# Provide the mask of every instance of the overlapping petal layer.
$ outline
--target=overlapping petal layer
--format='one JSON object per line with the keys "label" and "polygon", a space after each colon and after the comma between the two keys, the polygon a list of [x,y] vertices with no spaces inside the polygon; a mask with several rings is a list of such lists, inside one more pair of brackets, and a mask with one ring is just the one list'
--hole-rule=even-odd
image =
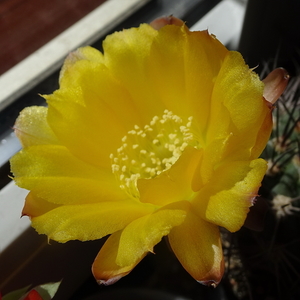
{"label": "overlapping petal layer", "polygon": [[17,121],[15,127],[24,149],[10,160],[17,185],[30,190],[22,213],[31,217],[33,227],[50,238],[62,242],[73,239],[92,240],[111,234],[97,256],[93,266],[93,274],[100,283],[110,284],[129,273],[136,265],[165,235],[169,235],[170,245],[184,268],[197,280],[205,284],[219,284],[224,268],[218,226],[222,226],[231,231],[237,231],[242,225],[257,193],[266,168],[266,163],[258,158],[266,143],[271,129],[271,112],[262,95],[263,85],[259,78],[245,64],[239,53],[229,51],[212,35],[207,32],[190,32],[186,26],[179,22],[180,26],[168,25],[156,30],[146,24],[109,35],[103,43],[104,55],[91,47],[81,48],[68,56],[60,74],[60,88],[51,95],[46,96],[48,108],[33,107],[23,111]]}
{"label": "overlapping petal layer", "polygon": [[135,220],[145,215],[148,215],[153,212],[153,206],[145,204],[141,206],[135,202],[116,201],[114,202],[109,202],[95,203],[80,205],[63,205],[53,209],[39,216],[32,218],[32,225],[40,234],[46,234],[49,238],[60,242],[64,242],[75,239],[83,241],[99,239],[107,235],[122,229]]}
{"label": "overlapping petal layer", "polygon": [[205,220],[217,225],[222,226],[233,232],[239,230],[243,224],[251,206],[253,205],[253,201],[257,195],[258,190],[267,167],[265,161],[261,159],[250,161],[235,161],[227,162],[217,168],[210,183],[206,184],[202,189],[200,189],[197,195],[192,201],[196,213],[200,215]]}
{"label": "overlapping petal layer", "polygon": [[[196,137],[202,140],[210,115],[211,103],[206,100],[211,98],[215,80],[218,75],[223,61],[228,52],[223,45],[206,31],[200,32],[190,32],[186,27],[170,26],[163,27],[159,32],[145,24],[138,28],[122,31],[108,37],[104,40],[105,64],[117,79],[130,91],[132,98],[139,112],[139,116],[144,117],[145,123],[149,122],[157,113],[167,108],[175,114],[183,116],[194,116],[199,136]],[[136,45],[136,37],[139,37],[139,46]]]}
{"label": "overlapping petal layer", "polygon": [[[122,87],[111,75],[104,65],[85,60],[75,61],[74,66],[70,66],[71,70],[63,72],[67,75],[61,79],[61,88],[52,95],[45,96],[49,104],[48,113],[48,122],[58,138],[72,153],[80,159],[90,164],[110,169],[110,164],[109,155],[119,147],[121,138],[139,122],[138,113],[131,102],[131,98],[127,90]],[[73,79],[72,85],[68,83]],[[119,101],[113,101],[113,99],[119,99]],[[133,119],[132,116],[138,116]]]}
{"label": "overlapping petal layer", "polygon": [[[258,134],[263,122],[268,122],[270,130],[271,118],[270,110],[262,99],[263,87],[263,83],[257,79],[257,75],[250,70],[244,63],[242,56],[237,52],[229,52],[224,60],[214,87],[211,104],[214,109],[211,114],[211,119],[207,131],[208,139],[213,139],[224,136],[227,137],[229,132],[232,136],[226,155],[233,157],[230,159],[240,160],[252,158],[251,153],[253,146],[259,147],[262,152],[267,141],[267,137],[259,146],[255,144]],[[223,121],[226,114],[228,123]],[[264,120],[268,114],[269,120]]]}
{"label": "overlapping petal layer", "polygon": [[149,214],[137,219],[129,224],[123,231],[114,233],[105,243],[95,260],[93,267],[93,273],[98,282],[106,284],[111,284],[129,273],[148,252],[153,252],[153,247],[160,241],[163,236],[168,235],[171,230],[184,222],[185,218],[190,207],[189,203],[186,201],[180,201],[165,206],[151,214]]}
{"label": "overlapping petal layer", "polygon": [[153,213],[138,219],[130,223],[123,231],[120,238],[120,242],[116,262],[118,265],[123,266],[134,264],[144,253],[153,252],[153,247],[160,241],[162,237],[168,234],[173,227],[181,224],[185,219],[189,206],[187,201],[178,201],[165,206]]}
{"label": "overlapping petal layer", "polygon": [[34,145],[20,152],[12,158],[11,163],[16,182],[20,187],[31,190],[38,196],[56,204],[75,204],[92,203],[104,201],[115,201],[124,199],[124,193],[119,189],[117,184],[113,175],[105,169],[100,169],[85,163],[73,156],[64,146],[58,145]]}
{"label": "overlapping petal layer", "polygon": [[132,271],[133,268],[143,259],[146,254],[146,252],[137,260],[131,265],[119,266],[116,262],[117,257],[120,238],[122,233],[123,232],[119,231],[112,234],[107,240],[104,245],[101,249],[96,258],[93,264],[92,269],[93,274],[99,284],[109,285],[114,283]]}

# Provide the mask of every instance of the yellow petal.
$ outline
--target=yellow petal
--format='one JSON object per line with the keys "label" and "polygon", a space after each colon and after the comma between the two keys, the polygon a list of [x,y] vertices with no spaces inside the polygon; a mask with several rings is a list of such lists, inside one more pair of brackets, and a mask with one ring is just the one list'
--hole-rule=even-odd
{"label": "yellow petal", "polygon": [[118,252],[119,245],[119,241],[121,236],[121,230],[111,235],[107,240],[104,245],[101,249],[96,258],[92,266],[92,271],[95,278],[99,284],[109,285],[114,283],[129,273],[130,273],[133,268],[142,260],[146,253],[137,260],[134,264],[123,266],[122,267],[116,264],[116,259]]}
{"label": "yellow petal", "polygon": [[[217,137],[211,141],[206,146],[203,150],[203,154],[202,159],[200,166],[200,172],[201,180],[205,185],[212,178],[213,174],[214,171],[217,165],[219,165],[223,158],[225,151],[231,137],[230,133],[226,136],[221,137]],[[225,122],[225,117],[224,120]]]}
{"label": "yellow petal", "polygon": [[71,152],[82,160],[97,166],[111,168],[110,154],[120,147],[120,143],[123,136],[136,125],[140,125],[139,115],[132,103],[129,93],[117,82],[112,77],[104,66],[85,60],[81,60],[72,67],[72,72],[67,72],[62,79],[61,88],[52,95],[45,96],[49,105],[48,114],[48,123],[59,139]]}
{"label": "yellow petal", "polygon": [[122,229],[131,222],[154,211],[154,207],[146,204],[143,205],[139,203],[131,201],[121,201],[117,202],[106,202],[90,204],[74,205],[68,205],[60,206],[45,213],[45,214],[32,218],[32,226],[41,234],[46,234],[51,239],[61,242],[65,242],[71,240],[79,240],[83,241],[99,239],[107,235]]}
{"label": "yellow petal", "polygon": [[22,111],[16,121],[14,128],[16,135],[19,139],[21,143],[23,148],[28,147],[32,145],[45,144],[57,144],[59,143],[56,137],[47,122],[47,108],[45,107],[31,106],[33,107],[28,107],[23,110]]}
{"label": "yellow petal", "polygon": [[[103,43],[105,64],[112,74],[129,92],[140,117],[144,120],[144,124],[148,124],[153,117],[158,114],[162,114],[165,108],[162,102],[160,102],[155,90],[149,82],[148,65],[150,65],[156,57],[150,56],[151,47],[154,39],[159,33],[149,25],[143,24],[138,28],[133,28],[124,30],[120,32],[115,32],[114,34],[107,36]],[[163,81],[163,79],[157,72],[155,76],[159,76]]]}
{"label": "yellow petal", "polygon": [[[215,38],[206,31],[194,32],[190,32],[187,27],[183,26],[166,26],[160,29],[156,38],[154,39],[150,54],[151,60],[147,63],[149,77],[148,84],[152,85],[160,101],[164,103],[166,107],[175,114],[188,117],[193,115],[199,134],[199,138],[204,138],[203,133],[206,129],[207,122],[209,118],[210,108],[210,101],[206,101],[211,98],[215,79],[219,72],[223,60],[228,50]],[[159,70],[159,77],[156,71]]]}
{"label": "yellow petal", "polygon": [[[90,47],[85,47],[78,50],[71,54],[66,60],[61,73],[60,82],[60,89],[53,93],[52,95],[44,96],[47,100],[49,106],[48,115],[48,120],[49,124],[62,143],[75,155],[81,159],[98,166],[110,168],[110,163],[109,155],[117,149],[120,145],[121,138],[136,125],[140,125],[140,118],[138,112],[132,103],[130,93],[123,87],[121,83],[114,78],[103,63],[103,55],[98,51]],[[90,155],[85,155],[87,151]]]}
{"label": "yellow petal", "polygon": [[[134,28],[116,33],[106,38],[103,46],[104,50],[105,64],[130,92],[134,102],[142,118],[147,124],[153,116],[162,114],[165,108],[169,109],[175,114],[187,117],[194,115],[200,133],[205,130],[209,116],[210,105],[209,101],[213,88],[215,79],[225,56],[228,51],[221,43],[206,31],[200,32],[190,32],[185,25],[181,26],[165,26],[158,31],[143,23],[139,28]],[[138,46],[135,40],[139,41]]]}
{"label": "yellow petal", "polygon": [[191,211],[189,211],[183,223],[179,226],[173,228],[170,232],[168,237],[171,247],[181,264],[192,277],[201,283],[207,285],[216,286],[221,280],[224,270],[224,265],[221,240],[218,227],[203,220],[197,216]]}
{"label": "yellow petal", "polygon": [[37,196],[47,199],[47,201],[59,204],[91,203],[105,201],[114,201],[122,199],[127,196],[120,190],[117,184],[114,175],[110,172],[96,168],[81,161],[70,154],[66,148],[58,145],[37,145],[25,149],[14,156],[11,160],[11,169],[14,175],[14,180],[20,187],[34,191]]}
{"label": "yellow petal", "polygon": [[121,234],[118,254],[116,260],[117,265],[122,266],[120,267],[136,264],[148,251],[153,252],[153,247],[160,241],[162,237],[168,234],[173,227],[181,224],[185,218],[189,205],[188,201],[182,201],[180,202],[172,203],[163,207],[155,212],[135,220],[126,227]]}
{"label": "yellow petal", "polygon": [[253,201],[256,196],[267,167],[265,161],[261,159],[257,159],[252,161],[238,161],[225,163],[216,170],[209,184],[199,191],[198,195],[192,201],[195,211],[204,219],[217,225],[222,226],[233,232],[239,230],[243,224],[249,210],[249,207],[253,205]]}
{"label": "yellow petal", "polygon": [[[266,116],[271,114],[270,108],[263,99],[263,83],[259,80],[258,75],[251,71],[245,64],[241,55],[237,52],[228,52],[228,53],[223,63],[216,81],[212,97],[211,108],[212,106],[211,117],[207,134],[208,141],[213,139],[222,137],[227,138],[229,133],[232,135],[227,152],[223,155],[232,157],[236,160],[248,160],[251,156],[251,151],[256,141],[263,123],[267,120]],[[272,125],[270,119],[265,129],[269,135]]]}
{"label": "yellow petal", "polygon": [[73,74],[73,67],[76,63],[77,62],[81,60],[85,60],[92,61],[96,63],[102,63],[103,61],[103,55],[101,52],[94,48],[89,46],[88,46],[77,49],[77,50],[70,53],[65,60],[62,68],[60,72],[60,84],[63,84],[63,81],[67,78],[71,78],[67,76],[66,76],[68,72]]}
{"label": "yellow petal", "polygon": [[191,147],[187,147],[181,156],[171,168],[155,178],[151,179],[141,179],[137,181],[140,194],[140,201],[142,202],[155,204],[161,206],[173,202],[184,200],[188,200],[194,195],[193,187],[193,183],[196,171],[198,171],[198,167],[201,157],[202,152],[201,151]]}

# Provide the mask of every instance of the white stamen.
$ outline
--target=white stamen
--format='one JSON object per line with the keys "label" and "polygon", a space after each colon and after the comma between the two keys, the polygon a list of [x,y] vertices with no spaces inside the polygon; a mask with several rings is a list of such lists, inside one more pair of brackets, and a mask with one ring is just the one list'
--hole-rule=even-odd
{"label": "white stamen", "polygon": [[120,184],[120,188],[124,190],[130,195],[137,198],[139,197],[139,192],[137,188],[137,180],[140,178],[150,179],[159,175],[173,166],[181,155],[185,148],[189,145],[198,148],[199,146],[195,140],[191,130],[193,117],[186,118],[186,122],[181,118],[166,109],[162,117],[154,116],[150,122],[141,129],[138,125],[134,125],[133,129],[128,132],[121,140],[122,144],[116,151],[116,155],[110,153],[110,158],[112,161],[112,170]]}

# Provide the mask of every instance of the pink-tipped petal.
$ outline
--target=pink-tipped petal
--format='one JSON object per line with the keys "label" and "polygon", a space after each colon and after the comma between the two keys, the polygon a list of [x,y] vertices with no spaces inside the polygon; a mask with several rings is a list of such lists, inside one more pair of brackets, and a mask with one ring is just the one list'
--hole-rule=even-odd
{"label": "pink-tipped petal", "polygon": [[111,235],[107,240],[104,245],[101,249],[96,258],[92,266],[92,272],[94,276],[98,283],[98,284],[109,285],[113,284],[123,277],[130,273],[133,268],[143,259],[146,254],[145,252],[134,264],[127,265],[122,267],[116,264],[116,258],[118,253],[119,247],[119,243],[122,231],[120,231]]}
{"label": "pink-tipped petal", "polygon": [[150,24],[154,29],[158,30],[163,27],[167,25],[173,25],[180,26],[184,25],[184,22],[182,20],[172,16],[173,15],[165,17],[160,17],[152,21]]}
{"label": "pink-tipped petal", "polygon": [[222,278],[224,270],[224,265],[222,249],[218,227],[203,220],[190,211],[182,224],[173,228],[169,235],[170,244],[176,256],[182,265],[193,278],[202,284],[210,286],[216,287]]}
{"label": "pink-tipped petal", "polygon": [[284,91],[288,83],[290,77],[288,73],[285,69],[281,68],[277,68],[270,73],[268,75],[263,81],[265,85],[263,96],[269,102],[273,104],[275,103]]}

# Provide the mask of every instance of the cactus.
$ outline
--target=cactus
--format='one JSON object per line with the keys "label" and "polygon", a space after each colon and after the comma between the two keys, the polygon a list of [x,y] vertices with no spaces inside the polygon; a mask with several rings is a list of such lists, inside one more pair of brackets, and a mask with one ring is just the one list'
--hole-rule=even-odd
{"label": "cactus", "polygon": [[[251,221],[253,230],[253,222],[264,224],[259,232],[245,228],[232,235],[226,231],[222,233],[225,258],[228,269],[225,279],[232,293],[236,299],[295,299],[300,296],[300,183],[300,75],[291,79],[286,90],[274,107],[273,113],[274,125],[272,133],[268,143],[261,156],[268,161],[268,169],[259,192],[260,196],[256,204],[251,210],[248,216]],[[259,229],[260,225],[254,227]],[[268,71],[266,66],[265,73]]]}
{"label": "cactus", "polygon": [[299,211],[300,201],[299,194],[300,196],[300,77],[294,77],[291,81],[287,90],[279,100],[274,111],[274,128],[271,137],[265,150],[262,155],[269,162],[269,166],[265,181],[269,183],[272,207],[277,219]]}

